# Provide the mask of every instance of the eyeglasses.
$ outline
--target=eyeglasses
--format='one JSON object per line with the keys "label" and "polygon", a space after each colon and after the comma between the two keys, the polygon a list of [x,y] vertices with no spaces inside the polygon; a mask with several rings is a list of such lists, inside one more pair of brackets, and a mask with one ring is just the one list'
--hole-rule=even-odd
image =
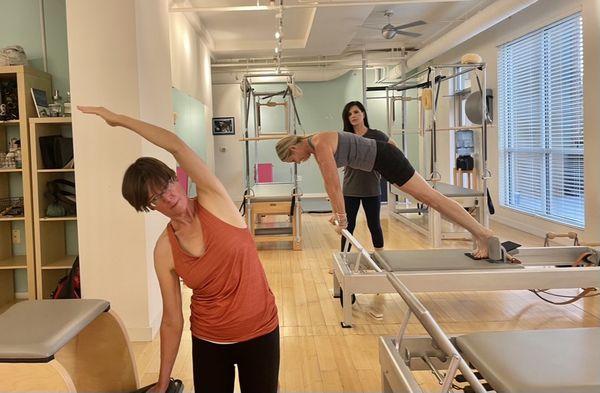
{"label": "eyeglasses", "polygon": [[178,178],[174,178],[170,180],[162,191],[154,195],[150,198],[148,202],[148,206],[153,209],[155,209],[159,203],[163,200],[164,195],[168,192],[172,185],[176,183]]}

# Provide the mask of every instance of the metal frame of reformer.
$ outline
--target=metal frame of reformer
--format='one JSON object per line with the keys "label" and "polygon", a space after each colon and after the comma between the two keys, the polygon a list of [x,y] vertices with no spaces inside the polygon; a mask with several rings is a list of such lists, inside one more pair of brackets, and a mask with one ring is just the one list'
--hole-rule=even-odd
{"label": "metal frame of reformer", "polygon": [[[301,244],[301,226],[299,218],[301,214],[301,193],[298,183],[297,164],[292,165],[292,191],[289,195],[268,195],[264,196],[256,195],[251,177],[250,160],[250,142],[255,144],[255,180],[256,178],[256,161],[258,154],[256,143],[265,140],[274,140],[290,134],[296,135],[297,131],[296,126],[300,123],[291,86],[295,84],[293,73],[258,73],[244,75],[240,85],[242,91],[243,117],[242,121],[244,138],[240,139],[244,144],[246,170],[245,177],[244,204],[247,222],[250,228],[253,224],[252,204],[259,198],[262,203],[271,196],[276,199],[287,196],[291,199],[293,208],[292,214],[298,219],[292,221],[294,226],[293,231],[295,238],[292,244]],[[285,110],[285,120],[286,124],[284,132],[276,133],[261,134],[260,111],[262,106],[283,106]],[[256,79],[273,77],[284,78],[287,86],[285,90],[270,92],[256,92],[252,85],[269,85],[275,82],[269,82],[251,81]],[[282,96],[284,101],[273,104],[266,103],[262,104],[259,100]],[[251,108],[253,112],[253,119],[252,136],[249,124],[250,112]]]}
{"label": "metal frame of reformer", "polygon": [[[453,79],[472,71],[481,73],[481,79],[477,78],[480,91],[485,91],[486,85],[486,66],[484,62],[475,64],[445,64],[433,65],[393,84],[385,87],[388,134],[392,136],[399,132],[402,138],[402,148],[406,153],[407,147],[406,133],[413,132],[405,127],[406,101],[418,100],[419,104],[419,128],[415,130],[421,138],[425,138],[425,133],[429,131],[430,139],[430,173],[425,177],[435,185],[442,178],[438,170],[437,155],[437,132],[461,130],[465,129],[474,130],[482,130],[478,152],[475,153],[481,173],[481,182],[477,182],[478,186],[476,190],[462,189],[462,194],[469,194],[464,197],[449,196],[465,207],[477,209],[476,219],[484,226],[489,227],[489,216],[486,193],[487,187],[487,180],[491,177],[487,164],[487,139],[486,104],[485,99],[481,99],[481,108],[482,118],[481,125],[437,128],[437,107],[440,96],[440,88],[442,83]],[[440,247],[442,239],[463,239],[470,236],[465,231],[444,232],[442,226],[442,217],[438,212],[432,209],[423,209],[418,207],[412,197],[401,192],[394,192],[391,186],[389,191],[396,196],[396,202],[394,208],[390,213],[393,217],[408,225],[413,229],[429,237],[433,247]],[[431,88],[432,96],[431,121],[430,127],[426,128],[425,110],[419,99],[406,96],[406,90]],[[427,225],[421,225],[404,215],[408,213],[428,213]],[[396,101],[401,101],[401,126],[399,130],[394,129]],[[425,143],[420,142],[420,167],[425,168]],[[425,75],[429,76],[427,81],[419,84],[418,79]],[[443,75],[443,70],[451,70],[451,75]],[[401,96],[394,95],[397,91],[402,92]],[[403,203],[398,200],[399,196],[403,197]]]}
{"label": "metal frame of reformer", "polygon": [[[441,393],[446,393],[451,391],[454,379],[459,371],[475,393],[485,393],[486,389],[457,349],[451,339],[444,332],[428,311],[415,295],[393,274],[387,271],[386,278],[394,289],[402,298],[408,307],[398,333],[395,337],[391,336],[379,336],[379,354],[381,373],[382,393],[424,393],[413,376],[412,371],[423,370],[431,371],[438,380]],[[428,336],[406,338],[406,331],[409,320],[413,314],[427,332]],[[440,373],[441,369],[447,370],[445,375]],[[408,357],[408,361],[404,357]]]}
{"label": "metal frame of reformer", "polygon": [[[542,288],[550,289],[600,287],[600,267],[556,267],[556,262],[552,263],[544,262],[544,256],[550,254],[556,259],[558,256],[580,250],[582,253],[593,249],[596,253],[600,253],[600,249],[583,246],[566,246],[562,247],[520,247],[518,256],[531,259],[513,269],[499,269],[416,271],[393,272],[411,291],[421,292],[523,290]],[[333,296],[342,298],[343,319],[340,324],[344,327],[352,327],[352,296],[358,294],[396,293],[395,289],[390,283],[385,272],[356,238],[345,229],[341,234],[347,239],[345,251],[333,253]],[[353,245],[357,251],[349,254],[348,249]],[[357,258],[348,258],[352,255]]]}

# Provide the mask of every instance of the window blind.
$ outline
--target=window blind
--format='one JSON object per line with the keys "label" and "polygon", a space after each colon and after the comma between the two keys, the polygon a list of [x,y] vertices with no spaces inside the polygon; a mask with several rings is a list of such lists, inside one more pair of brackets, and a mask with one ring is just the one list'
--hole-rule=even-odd
{"label": "window blind", "polygon": [[584,206],[583,47],[582,19],[579,13],[505,44],[498,49],[498,93],[500,164],[500,202],[504,206],[562,223],[584,228],[585,221]]}

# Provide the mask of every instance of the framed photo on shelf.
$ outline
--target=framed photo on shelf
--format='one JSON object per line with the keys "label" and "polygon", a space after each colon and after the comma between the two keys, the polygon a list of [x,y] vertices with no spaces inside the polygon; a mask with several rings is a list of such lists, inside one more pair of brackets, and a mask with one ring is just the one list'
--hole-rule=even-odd
{"label": "framed photo on shelf", "polygon": [[38,117],[49,117],[50,115],[47,96],[45,91],[35,88],[31,88],[31,92],[32,96],[36,109]]}
{"label": "framed photo on shelf", "polygon": [[213,129],[212,134],[215,135],[235,135],[235,126],[234,117],[217,117],[212,120]]}

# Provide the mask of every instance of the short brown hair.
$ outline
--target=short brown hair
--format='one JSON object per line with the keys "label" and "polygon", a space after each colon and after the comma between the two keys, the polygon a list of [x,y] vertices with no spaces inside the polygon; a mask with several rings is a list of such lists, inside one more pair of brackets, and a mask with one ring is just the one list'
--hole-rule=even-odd
{"label": "short brown hair", "polygon": [[167,187],[170,181],[176,180],[176,173],[161,161],[155,158],[149,157],[141,157],[128,167],[124,175],[122,185],[122,196],[139,212],[147,212],[151,210],[149,206],[149,193]]}

